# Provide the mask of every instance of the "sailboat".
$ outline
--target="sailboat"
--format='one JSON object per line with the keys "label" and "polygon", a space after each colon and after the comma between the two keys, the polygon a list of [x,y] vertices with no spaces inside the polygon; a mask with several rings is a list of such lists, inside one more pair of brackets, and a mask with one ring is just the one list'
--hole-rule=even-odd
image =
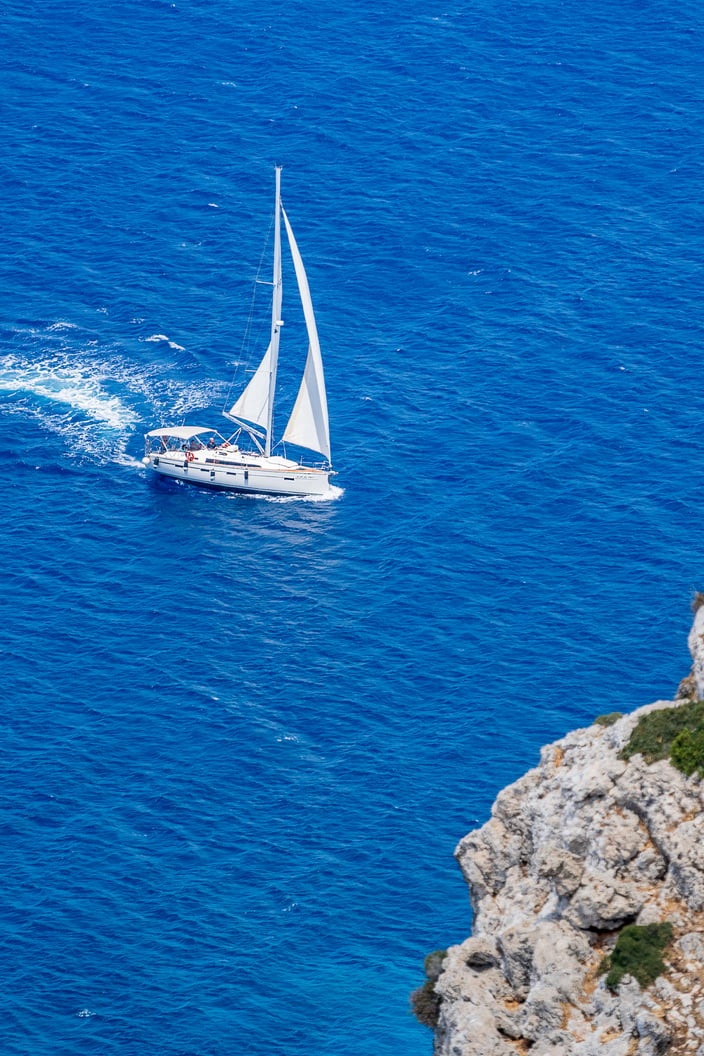
{"label": "sailboat", "polygon": [[[238,399],[223,411],[224,416],[238,428],[228,437],[216,429],[197,426],[165,426],[153,429],[145,435],[145,452],[143,463],[158,474],[214,489],[270,495],[326,495],[331,489],[332,469],[327,402],[322,359],[315,318],[305,269],[289,220],[281,202],[281,168],[277,166],[275,185],[274,248],[270,340],[259,365]],[[272,442],[281,328],[282,280],[281,223],[282,218],[293,264],[308,337],[307,357],[297,397],[285,429],[278,444]],[[303,449],[318,457],[298,460],[287,457],[286,444]],[[285,454],[273,453],[281,446]]]}

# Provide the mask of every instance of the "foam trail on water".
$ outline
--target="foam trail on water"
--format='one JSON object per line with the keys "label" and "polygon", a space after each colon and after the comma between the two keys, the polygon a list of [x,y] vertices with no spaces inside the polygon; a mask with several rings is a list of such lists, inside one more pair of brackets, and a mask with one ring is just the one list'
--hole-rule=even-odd
{"label": "foam trail on water", "polygon": [[8,395],[27,394],[52,403],[63,404],[95,421],[114,429],[130,428],[137,421],[138,415],[117,396],[107,393],[102,384],[104,380],[101,376],[88,373],[83,365],[72,366],[56,361],[48,361],[32,364],[25,364],[11,356],[0,359],[0,390],[6,390]]}
{"label": "foam trail on water", "polygon": [[145,467],[143,462],[139,459],[135,458],[124,452],[118,452],[113,459],[115,463],[128,468],[144,471]]}
{"label": "foam trail on water", "polygon": [[70,457],[87,457],[100,463],[113,462],[134,466],[127,451],[142,423],[154,424],[182,419],[212,405],[219,388],[207,382],[183,384],[161,375],[157,365],[139,367],[118,352],[98,350],[90,340],[83,348],[70,347],[37,349],[37,342],[54,343],[58,331],[75,330],[70,323],[54,324],[43,332],[31,331],[32,353],[0,355],[0,404],[3,413],[36,423],[37,428],[64,438]]}

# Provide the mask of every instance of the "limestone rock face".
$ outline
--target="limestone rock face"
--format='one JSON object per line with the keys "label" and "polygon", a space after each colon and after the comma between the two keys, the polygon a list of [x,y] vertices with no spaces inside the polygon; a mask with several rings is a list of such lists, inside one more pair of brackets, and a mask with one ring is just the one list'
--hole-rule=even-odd
{"label": "limestone rock face", "polygon": [[[539,1056],[653,1056],[668,1052],[704,1052],[704,784],[698,776],[687,777],[665,760],[648,766],[640,755],[627,762],[618,757],[639,718],[648,712],[682,702],[660,701],[619,719],[611,726],[596,725],[576,731],[542,750],[540,765],[497,796],[490,821],[461,840],[455,854],[469,886],[474,915],[474,936],[449,950],[435,988],[442,1001],[435,1036],[435,1056]],[[670,970],[645,991],[627,975],[615,994],[607,989],[598,965],[613,947],[619,929],[627,923],[647,923],[671,920],[677,939],[666,955]],[[690,639],[699,694],[704,698],[704,607],[699,610]]]}
{"label": "limestone rock face", "polygon": [[696,612],[694,622],[689,634],[688,645],[693,661],[692,675],[696,688],[696,695],[698,699],[704,699],[704,606],[700,606]]}

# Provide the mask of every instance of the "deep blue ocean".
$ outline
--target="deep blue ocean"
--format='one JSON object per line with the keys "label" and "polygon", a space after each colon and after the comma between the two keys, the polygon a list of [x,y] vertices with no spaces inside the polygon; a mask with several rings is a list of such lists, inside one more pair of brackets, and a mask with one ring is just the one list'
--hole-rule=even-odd
{"label": "deep blue ocean", "polygon": [[[686,645],[691,593],[702,586],[704,29],[695,3],[479,0],[463,4],[221,0],[43,0],[2,2],[0,340],[3,508],[0,949],[0,1051],[7,1056],[430,1056],[432,1036],[412,1018],[407,994],[423,980],[423,955],[468,936],[472,912],[452,853],[458,839],[486,819],[497,791],[537,762],[539,747],[600,714],[670,697],[690,666]],[[251,499],[212,493],[145,476],[142,433],[161,423],[220,424],[272,210],[275,164],[283,164],[282,195],[307,266],[326,367],[337,494],[331,501]]]}

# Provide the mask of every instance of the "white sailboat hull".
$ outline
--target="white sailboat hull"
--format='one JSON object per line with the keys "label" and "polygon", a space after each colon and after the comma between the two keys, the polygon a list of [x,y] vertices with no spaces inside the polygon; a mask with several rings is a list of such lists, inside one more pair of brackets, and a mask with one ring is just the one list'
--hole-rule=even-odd
{"label": "white sailboat hull", "polygon": [[213,489],[244,493],[285,496],[325,495],[331,491],[331,470],[303,466],[278,456],[267,457],[231,449],[217,450],[201,449],[200,451],[151,453],[146,454],[143,460],[147,467],[162,476]]}

